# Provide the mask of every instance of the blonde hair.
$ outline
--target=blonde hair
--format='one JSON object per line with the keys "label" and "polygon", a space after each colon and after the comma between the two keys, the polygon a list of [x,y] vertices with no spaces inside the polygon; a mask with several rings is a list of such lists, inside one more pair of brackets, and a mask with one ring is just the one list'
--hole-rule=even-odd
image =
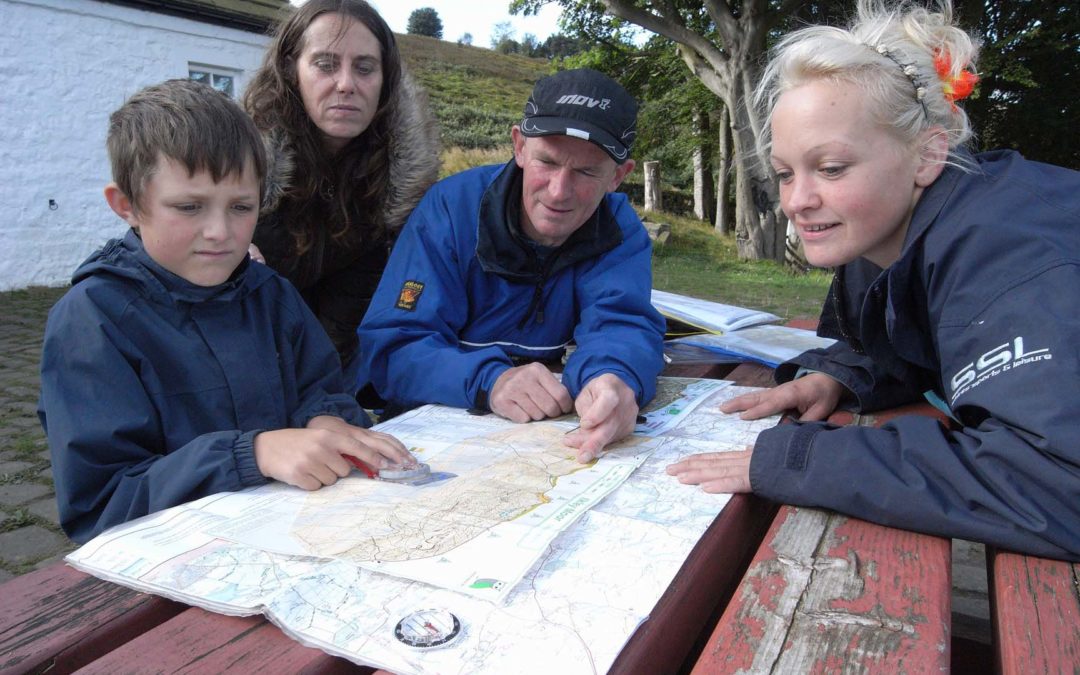
{"label": "blonde hair", "polygon": [[925,130],[935,126],[943,128],[948,139],[950,163],[958,163],[952,151],[968,142],[973,133],[965,112],[948,97],[935,67],[935,55],[947,54],[951,66],[947,78],[955,78],[966,68],[974,68],[979,44],[953,23],[951,0],[939,0],[936,12],[904,0],[889,7],[881,0],[859,0],[854,19],[847,28],[812,26],[789,33],[775,46],[754,96],[754,105],[764,122],[761,135],[762,155],[767,158],[771,151],[771,114],[781,94],[808,82],[822,79],[857,86],[871,105],[872,114],[881,125],[891,130],[901,141],[913,146]]}

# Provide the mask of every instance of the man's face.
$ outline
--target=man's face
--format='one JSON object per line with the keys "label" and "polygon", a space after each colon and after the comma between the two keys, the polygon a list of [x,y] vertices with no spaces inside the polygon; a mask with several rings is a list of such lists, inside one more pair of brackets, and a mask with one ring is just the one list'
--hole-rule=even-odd
{"label": "man's face", "polygon": [[583,139],[560,135],[537,137],[525,137],[515,126],[512,132],[516,162],[523,171],[522,196],[522,230],[532,240],[545,246],[558,246],[567,240],[593,213],[606,193],[615,190],[635,164],[631,159],[619,166],[599,147]]}
{"label": "man's face", "polygon": [[147,254],[165,269],[199,286],[213,286],[225,282],[247,255],[257,219],[260,200],[260,181],[248,165],[242,173],[226,175],[216,184],[208,171],[200,170],[191,175],[183,164],[160,156],[156,168],[146,186],[138,209],[112,184],[106,188],[106,197],[114,211],[138,230]]}

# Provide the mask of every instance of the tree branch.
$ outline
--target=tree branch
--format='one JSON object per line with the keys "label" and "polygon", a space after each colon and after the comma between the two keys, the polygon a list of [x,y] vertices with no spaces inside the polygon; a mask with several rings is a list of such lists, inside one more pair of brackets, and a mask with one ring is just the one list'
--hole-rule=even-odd
{"label": "tree branch", "polygon": [[728,57],[710,41],[703,36],[687,28],[669,17],[653,13],[634,6],[627,0],[601,0],[608,13],[664,36],[698,53],[708,64],[714,68],[726,62]]}
{"label": "tree branch", "polygon": [[735,34],[739,31],[738,21],[735,17],[730,4],[727,0],[704,0],[704,6],[710,17],[716,25],[718,31],[725,41],[730,41]]}

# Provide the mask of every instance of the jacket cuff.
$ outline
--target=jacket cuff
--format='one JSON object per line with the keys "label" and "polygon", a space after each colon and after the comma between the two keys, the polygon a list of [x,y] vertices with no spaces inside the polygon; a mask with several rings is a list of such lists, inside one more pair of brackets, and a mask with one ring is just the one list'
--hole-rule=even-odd
{"label": "jacket cuff", "polygon": [[494,360],[482,366],[473,382],[467,385],[466,398],[470,409],[478,411],[490,412],[490,396],[495,383],[501,375],[512,367],[510,363]]}
{"label": "jacket cuff", "polygon": [[269,479],[259,471],[254,454],[254,440],[257,435],[265,430],[259,429],[252,431],[244,432],[239,435],[234,444],[233,453],[240,483],[244,488],[268,483]]}
{"label": "jacket cuff", "polygon": [[754,493],[778,502],[792,503],[793,498],[803,492],[798,486],[807,478],[807,464],[811,461],[810,455],[816,435],[829,426],[822,423],[794,423],[780,425],[760,432],[751,458],[750,475],[751,488]]}
{"label": "jacket cuff", "polygon": [[371,426],[371,420],[355,399],[347,394],[337,394],[326,398],[318,406],[299,411],[291,421],[290,426],[296,428],[305,428],[312,418],[319,416],[327,415],[339,418],[355,426],[366,428]]}

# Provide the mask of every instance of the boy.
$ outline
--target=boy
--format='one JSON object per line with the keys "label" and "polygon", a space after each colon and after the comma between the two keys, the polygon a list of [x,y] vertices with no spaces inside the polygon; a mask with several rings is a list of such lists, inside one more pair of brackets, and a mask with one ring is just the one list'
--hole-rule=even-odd
{"label": "boy", "polygon": [[172,80],[138,92],[111,116],[107,143],[114,181],[105,188],[106,202],[132,228],[123,239],[112,240],[75,270],[72,288],[49,313],[42,358],[39,415],[49,441],[61,523],[70,538],[81,544],[112,525],[213,493],[243,489],[277,479],[312,491],[350,473],[348,454],[376,467],[409,463],[412,457],[395,438],[360,428],[371,424],[354,400],[344,392],[339,362],[325,333],[294,288],[266,266],[250,263],[247,253],[256,222],[266,164],[260,135],[238,105],[210,87],[186,80]]}

